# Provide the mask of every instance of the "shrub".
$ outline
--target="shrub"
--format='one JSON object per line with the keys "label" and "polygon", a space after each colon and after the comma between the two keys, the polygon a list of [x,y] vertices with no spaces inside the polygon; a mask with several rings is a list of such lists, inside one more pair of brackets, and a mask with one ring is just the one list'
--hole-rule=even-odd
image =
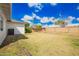
{"label": "shrub", "polygon": [[41,31],[42,30],[42,26],[41,25],[37,25],[36,28],[37,31]]}
{"label": "shrub", "polygon": [[25,24],[25,28],[29,27],[30,25],[31,24],[27,23]]}
{"label": "shrub", "polygon": [[32,29],[30,28],[25,28],[25,33],[32,33]]}

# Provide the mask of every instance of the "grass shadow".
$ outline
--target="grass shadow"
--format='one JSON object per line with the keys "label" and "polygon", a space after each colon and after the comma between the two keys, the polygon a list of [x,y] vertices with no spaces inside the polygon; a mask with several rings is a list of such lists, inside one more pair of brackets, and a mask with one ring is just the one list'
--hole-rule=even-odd
{"label": "grass shadow", "polygon": [[27,39],[29,38],[23,35],[8,35],[1,45],[0,48],[0,49],[10,44],[19,40],[26,39]]}

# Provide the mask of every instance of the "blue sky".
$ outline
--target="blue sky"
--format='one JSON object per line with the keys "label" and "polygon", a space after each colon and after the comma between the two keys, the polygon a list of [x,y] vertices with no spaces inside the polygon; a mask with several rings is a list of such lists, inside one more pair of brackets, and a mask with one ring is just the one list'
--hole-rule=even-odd
{"label": "blue sky", "polygon": [[12,6],[12,19],[19,21],[24,21],[29,22],[33,24],[37,24],[48,25],[53,25],[54,24],[54,20],[68,20],[69,23],[74,24],[78,24],[79,22],[79,4],[77,3],[58,3],[60,4],[54,3],[46,3],[40,4],[42,3],[35,3],[37,4],[33,3],[28,3],[30,4],[24,3],[13,3]]}

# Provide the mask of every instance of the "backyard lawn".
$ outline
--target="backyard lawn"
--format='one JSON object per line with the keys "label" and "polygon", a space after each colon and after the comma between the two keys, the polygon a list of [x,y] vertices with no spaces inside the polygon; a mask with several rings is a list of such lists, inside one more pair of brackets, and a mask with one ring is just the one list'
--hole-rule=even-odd
{"label": "backyard lawn", "polygon": [[22,35],[8,36],[7,38],[2,45],[0,49],[0,55],[6,55],[4,56],[9,55],[10,56],[11,55],[15,56],[17,55],[20,56],[24,56],[22,55],[27,56],[25,55],[30,56],[64,56],[62,55],[67,56],[79,56],[79,34],[77,33],[55,33],[41,32],[33,32],[33,33]]}

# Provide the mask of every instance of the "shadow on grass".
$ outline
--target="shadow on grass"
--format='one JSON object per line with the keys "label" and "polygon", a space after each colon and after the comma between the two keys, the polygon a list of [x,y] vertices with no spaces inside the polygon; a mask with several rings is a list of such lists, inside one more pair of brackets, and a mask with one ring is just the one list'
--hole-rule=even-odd
{"label": "shadow on grass", "polygon": [[8,35],[1,45],[0,48],[0,49],[10,44],[19,40],[27,39],[29,38],[23,35]]}

